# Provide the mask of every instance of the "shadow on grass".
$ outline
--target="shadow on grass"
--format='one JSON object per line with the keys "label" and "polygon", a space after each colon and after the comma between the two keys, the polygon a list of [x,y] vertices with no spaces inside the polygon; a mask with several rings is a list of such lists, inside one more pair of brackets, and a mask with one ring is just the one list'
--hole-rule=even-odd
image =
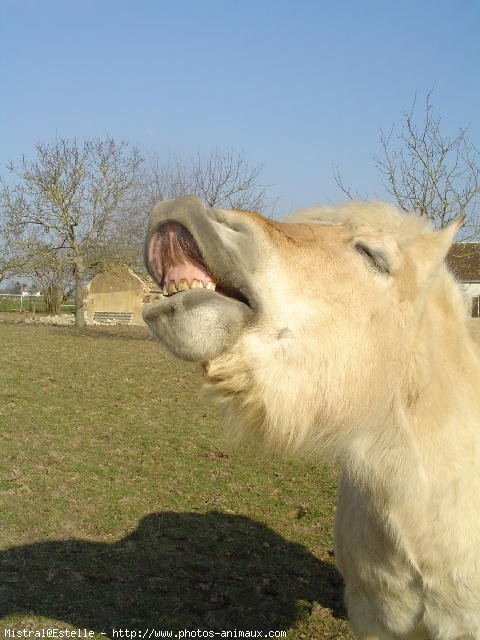
{"label": "shadow on grass", "polygon": [[110,634],[112,628],[143,629],[150,627],[176,630],[185,628],[228,629],[286,629],[307,613],[313,600],[330,609],[335,617],[343,617],[341,580],[333,565],[318,560],[301,545],[289,542],[267,527],[246,517],[214,512],[205,514],[164,512],[147,515],[129,536],[115,543],[94,543],[75,539],[43,542],[11,548],[0,553],[0,617],[22,612],[50,617],[76,626]]}

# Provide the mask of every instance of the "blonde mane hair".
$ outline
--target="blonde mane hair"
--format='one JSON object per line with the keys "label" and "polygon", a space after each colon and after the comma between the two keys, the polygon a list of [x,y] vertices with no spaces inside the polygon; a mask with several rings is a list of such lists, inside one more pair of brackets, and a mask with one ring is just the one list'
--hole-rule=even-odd
{"label": "blonde mane hair", "polygon": [[335,207],[329,207],[322,205],[296,210],[285,217],[285,222],[332,225],[347,225],[352,228],[371,227],[379,231],[396,237],[399,242],[409,239],[417,235],[433,231],[432,223],[428,218],[412,213],[400,214],[397,208],[385,202],[350,201]]}

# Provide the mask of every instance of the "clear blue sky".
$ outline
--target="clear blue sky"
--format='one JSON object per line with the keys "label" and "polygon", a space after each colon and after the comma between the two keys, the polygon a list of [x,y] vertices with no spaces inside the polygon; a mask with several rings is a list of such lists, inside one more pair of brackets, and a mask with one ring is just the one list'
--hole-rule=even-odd
{"label": "clear blue sky", "polygon": [[170,150],[185,155],[227,147],[243,151],[252,163],[264,164],[263,180],[280,199],[279,212],[322,201],[343,199],[332,178],[332,165],[339,165],[347,182],[367,195],[384,195],[371,158],[379,149],[379,130],[398,120],[417,92],[421,98],[435,84],[433,103],[447,133],[469,124],[471,142],[480,143],[480,1],[471,0],[425,2],[421,0],[344,2],[261,0],[214,1],[150,0],[0,0],[0,172],[8,160],[31,154],[33,143],[59,135],[81,139],[110,134],[166,156]]}

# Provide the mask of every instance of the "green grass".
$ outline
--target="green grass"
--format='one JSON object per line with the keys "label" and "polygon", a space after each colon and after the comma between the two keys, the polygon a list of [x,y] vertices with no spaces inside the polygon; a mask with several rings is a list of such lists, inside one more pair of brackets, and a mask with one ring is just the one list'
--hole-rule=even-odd
{"label": "green grass", "polygon": [[332,558],[332,528],[337,472],[332,467],[281,460],[228,450],[216,413],[201,396],[201,377],[195,366],[172,360],[142,329],[97,327],[80,332],[72,328],[5,323],[0,324],[0,430],[2,456],[0,466],[0,629],[86,628],[95,632],[95,639],[112,638],[112,629],[215,629],[287,630],[287,638],[352,638],[342,608],[342,586]]}
{"label": "green grass", "polygon": [[[20,298],[8,298],[0,296],[0,312],[18,312],[22,311],[28,313],[32,313],[35,309],[35,313],[39,313],[43,314],[46,313],[45,300],[42,298],[37,299],[33,298],[25,298],[21,303]],[[69,300],[62,305],[60,313],[64,314],[67,313],[74,313],[74,305],[72,300]]]}

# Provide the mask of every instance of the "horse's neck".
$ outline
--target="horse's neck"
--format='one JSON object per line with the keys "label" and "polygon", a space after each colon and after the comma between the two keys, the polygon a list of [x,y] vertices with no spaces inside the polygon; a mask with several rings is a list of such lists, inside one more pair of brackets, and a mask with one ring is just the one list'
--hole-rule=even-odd
{"label": "horse's neck", "polygon": [[382,423],[372,426],[351,443],[349,454],[349,472],[372,502],[381,508],[388,504],[391,513],[399,513],[398,517],[409,520],[426,509],[436,511],[438,503],[445,505],[445,513],[454,510],[471,495],[480,495],[480,360],[478,348],[470,336],[468,326],[461,314],[452,318],[444,311],[441,318],[432,317],[432,313],[427,314],[412,343],[411,361],[392,401],[391,410]]}

